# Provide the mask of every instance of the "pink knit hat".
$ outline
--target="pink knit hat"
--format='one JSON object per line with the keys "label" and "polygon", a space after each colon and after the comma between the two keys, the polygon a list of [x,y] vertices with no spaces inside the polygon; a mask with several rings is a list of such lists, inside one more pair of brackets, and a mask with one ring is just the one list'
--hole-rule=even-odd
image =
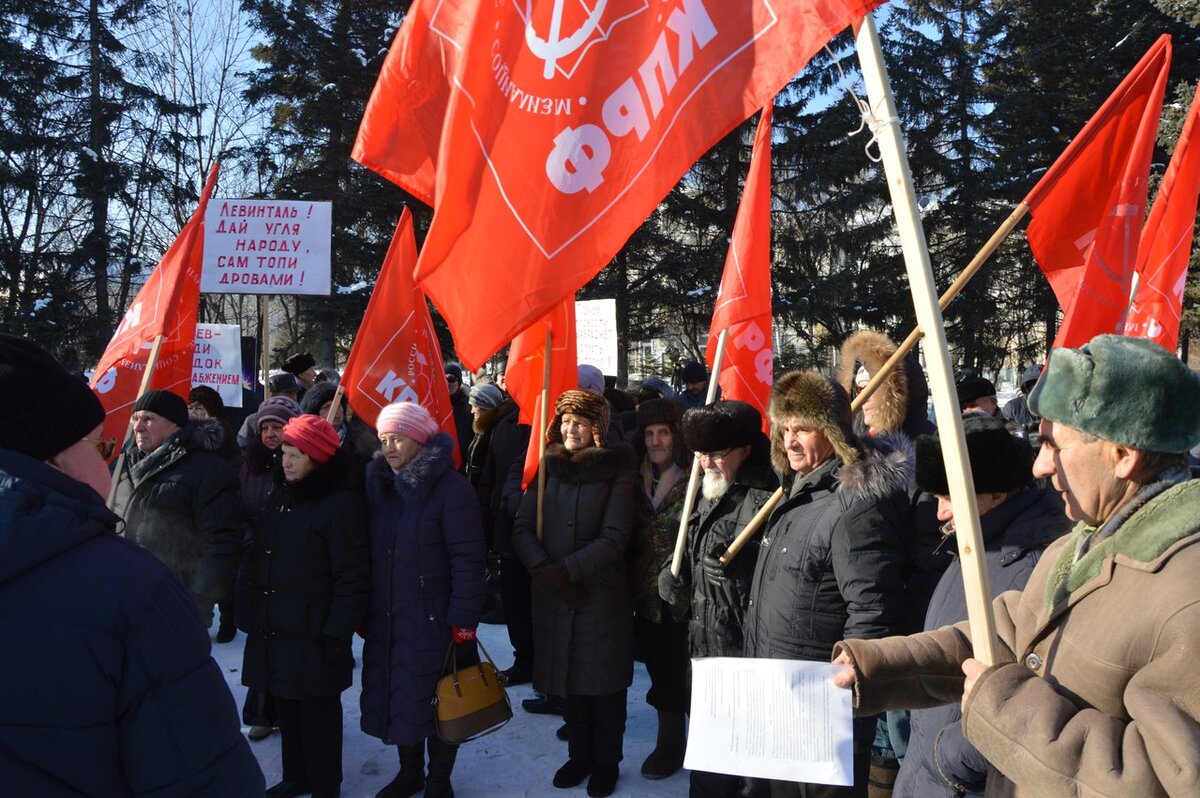
{"label": "pink knit hat", "polygon": [[381,410],[377,420],[376,429],[379,434],[390,433],[410,438],[423,446],[435,435],[439,432],[439,426],[427,410],[418,403],[406,401],[389,404]]}
{"label": "pink knit hat", "polygon": [[289,420],[283,430],[282,437],[283,443],[294,446],[318,464],[323,464],[335,455],[341,443],[338,434],[328,422],[316,415],[306,414],[297,416]]}

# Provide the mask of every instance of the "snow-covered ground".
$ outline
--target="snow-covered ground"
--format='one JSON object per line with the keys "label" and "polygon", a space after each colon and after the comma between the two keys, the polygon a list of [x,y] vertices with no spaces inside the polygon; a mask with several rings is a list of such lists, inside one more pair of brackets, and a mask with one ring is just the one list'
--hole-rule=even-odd
{"label": "snow-covered ground", "polygon": [[[562,722],[559,716],[529,714],[519,707],[521,700],[533,696],[531,685],[521,685],[508,690],[515,717],[498,732],[461,746],[453,777],[454,793],[461,798],[489,796],[559,796],[586,795],[584,784],[573,790],[557,790],[550,783],[555,770],[567,760],[567,745],[554,736]],[[343,693],[344,723],[342,798],[371,798],[396,775],[398,768],[396,749],[364,734],[359,727],[359,703],[361,668],[354,669],[354,685]],[[650,681],[642,663],[635,663],[634,683],[629,691],[627,728],[624,743],[624,756],[615,796],[682,796],[687,794],[687,772],[682,770],[667,780],[651,781],[639,775],[640,764],[654,747],[656,724],[654,710],[644,702]],[[232,643],[213,644],[213,657],[221,668],[240,710],[247,690],[240,684],[244,636],[240,632]],[[512,665],[512,652],[505,625],[481,625],[477,634],[501,670]],[[250,743],[270,786],[281,780],[280,739],[276,733],[264,740]],[[361,663],[362,640],[356,636],[354,647],[356,661]]]}

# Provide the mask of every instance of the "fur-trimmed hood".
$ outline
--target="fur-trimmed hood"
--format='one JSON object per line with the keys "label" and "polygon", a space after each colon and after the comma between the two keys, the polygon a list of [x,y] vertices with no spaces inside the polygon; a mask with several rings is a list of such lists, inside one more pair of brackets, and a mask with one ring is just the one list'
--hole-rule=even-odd
{"label": "fur-trimmed hood", "polygon": [[607,481],[623,471],[636,474],[638,467],[637,456],[630,445],[621,443],[602,446],[594,446],[572,452],[560,443],[552,443],[547,446],[543,463],[548,477],[568,482],[581,483]]}
{"label": "fur-trimmed hood", "polygon": [[862,439],[862,455],[852,463],[845,463],[835,456],[804,477],[792,471],[785,472],[780,481],[789,495],[803,483],[818,484],[827,479],[832,479],[839,493],[849,494],[856,499],[882,500],[897,491],[911,491],[915,486],[913,444],[905,435],[895,435],[886,437]]}
{"label": "fur-trimmed hood", "polygon": [[[933,425],[928,421],[928,385],[915,354],[910,353],[898,368],[893,369],[876,392],[872,429],[879,435],[889,435],[902,431],[911,438],[934,431]],[[897,350],[897,345],[884,334],[873,330],[862,330],[846,340],[842,347],[837,380],[851,396],[854,392],[854,379],[859,363],[872,375],[876,374],[884,364]]]}
{"label": "fur-trimmed hood", "polygon": [[510,413],[518,411],[516,403],[512,398],[505,398],[500,404],[493,408],[482,411],[477,419],[473,420],[472,429],[476,435],[484,435],[491,431],[500,421]]}
{"label": "fur-trimmed hood", "polygon": [[453,441],[447,433],[439,432],[427,442],[407,465],[398,472],[393,472],[383,455],[382,451],[376,453],[366,467],[366,492],[372,503],[384,500],[391,490],[406,501],[422,499],[428,495],[437,479],[447,470],[453,470]]}

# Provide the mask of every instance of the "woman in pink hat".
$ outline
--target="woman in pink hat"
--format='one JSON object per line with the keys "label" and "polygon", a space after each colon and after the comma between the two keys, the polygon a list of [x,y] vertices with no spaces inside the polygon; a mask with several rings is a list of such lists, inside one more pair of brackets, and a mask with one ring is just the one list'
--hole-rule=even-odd
{"label": "woman in pink hat", "polygon": [[[475,632],[483,607],[485,545],[476,494],[467,479],[454,469],[452,440],[421,405],[411,402],[390,404],[380,412],[376,426],[382,449],[367,466],[366,485],[370,513],[371,595],[363,660],[361,707],[363,731],[399,748],[400,773],[377,794],[377,798],[405,798],[423,791],[426,798],[453,797],[450,779],[458,747],[441,741],[435,731],[433,698],[451,639],[456,640],[458,664],[476,662]],[[425,769],[428,748],[428,774]]]}
{"label": "woman in pink hat", "polygon": [[313,414],[292,417],[282,429],[282,480],[271,495],[264,514],[254,528],[253,543],[239,577],[237,621],[247,636],[242,684],[267,692],[273,699],[281,727],[282,781],[266,791],[267,798],[290,798],[312,792],[313,798],[337,798],[341,782],[342,714],[341,693],[352,684],[351,638],[365,616],[369,594],[369,568],[365,506],[354,488],[353,459],[339,449],[339,436],[330,424]]}

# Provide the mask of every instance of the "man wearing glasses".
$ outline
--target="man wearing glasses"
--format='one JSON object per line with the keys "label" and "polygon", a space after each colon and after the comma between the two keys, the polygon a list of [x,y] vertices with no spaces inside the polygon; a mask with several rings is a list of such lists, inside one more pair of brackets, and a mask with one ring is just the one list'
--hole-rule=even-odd
{"label": "man wearing glasses", "polygon": [[35,344],[0,333],[0,608],[0,691],[0,792],[16,796],[88,795],[263,796],[264,778],[240,731],[233,698],[215,661],[189,591],[152,557],[114,534],[119,519],[104,506],[110,479],[104,458],[112,455],[117,441],[100,437],[105,412],[94,394]]}
{"label": "man wearing glasses", "polygon": [[[748,403],[729,400],[690,409],[682,416],[683,437],[688,448],[697,453],[704,473],[699,497],[688,522],[687,546],[679,577],[673,576],[668,562],[659,575],[659,595],[669,605],[688,608],[688,646],[691,657],[743,657],[743,628],[758,549],[757,538],[745,547],[727,569],[718,558],[768,499],[778,482],[770,468],[768,440],[762,431],[762,415]],[[742,777],[693,770],[691,777],[690,796],[736,796],[742,789]]]}
{"label": "man wearing glasses", "polygon": [[461,470],[465,471],[468,461],[468,449],[474,436],[473,424],[474,420],[469,401],[469,393],[464,389],[462,377],[462,368],[454,362],[446,364],[444,369],[453,412],[460,453]]}

